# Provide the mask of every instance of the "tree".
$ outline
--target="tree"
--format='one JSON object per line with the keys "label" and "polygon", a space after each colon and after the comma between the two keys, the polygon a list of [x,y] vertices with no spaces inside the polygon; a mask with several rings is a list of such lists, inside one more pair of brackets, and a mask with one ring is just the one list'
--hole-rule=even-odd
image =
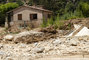
{"label": "tree", "polygon": [[20,6],[22,6],[24,4],[21,0],[17,0],[17,4]]}
{"label": "tree", "polygon": [[19,6],[17,5],[19,4],[13,3],[9,3],[5,4],[1,4],[0,7],[0,25],[5,23],[5,20],[6,12],[11,10]]}

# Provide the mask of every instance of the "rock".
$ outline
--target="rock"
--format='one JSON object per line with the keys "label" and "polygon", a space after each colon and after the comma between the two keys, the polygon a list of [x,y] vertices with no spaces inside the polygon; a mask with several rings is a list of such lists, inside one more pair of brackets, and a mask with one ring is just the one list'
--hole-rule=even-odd
{"label": "rock", "polygon": [[[30,31],[24,31],[26,32],[22,32],[16,35],[15,34],[14,41],[15,42],[19,43],[20,42],[24,43],[28,43],[36,41],[39,41],[43,39],[39,39],[44,35],[42,32]],[[34,38],[33,39],[33,37],[34,37]]]}
{"label": "rock", "polygon": [[35,48],[34,51],[34,52],[39,53],[41,53],[46,49],[42,47],[39,48]]}
{"label": "rock", "polygon": [[53,47],[45,47],[45,53],[46,53],[54,49]]}
{"label": "rock", "polygon": [[34,42],[34,46],[37,46],[38,45],[37,41],[35,44]]}
{"label": "rock", "polygon": [[4,46],[0,44],[0,49],[4,48],[2,47]]}
{"label": "rock", "polygon": [[4,55],[5,53],[6,52],[0,51],[0,55]]}
{"label": "rock", "polygon": [[11,35],[6,35],[4,38],[4,40],[8,41],[13,39],[15,37]]}
{"label": "rock", "polygon": [[26,48],[26,44],[22,44],[22,42],[19,47],[20,48]]}
{"label": "rock", "polygon": [[14,60],[10,57],[7,57],[6,60]]}
{"label": "rock", "polygon": [[70,43],[71,46],[77,46],[78,42],[77,40],[73,40],[71,39],[69,43]]}
{"label": "rock", "polygon": [[62,42],[58,39],[54,41],[53,43],[54,45],[58,45]]}

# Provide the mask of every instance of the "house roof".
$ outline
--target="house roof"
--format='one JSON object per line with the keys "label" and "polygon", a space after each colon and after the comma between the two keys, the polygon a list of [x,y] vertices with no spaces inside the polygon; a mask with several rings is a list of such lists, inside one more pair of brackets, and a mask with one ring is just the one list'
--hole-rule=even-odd
{"label": "house roof", "polygon": [[50,13],[52,13],[52,11],[41,8],[34,6],[27,6],[23,5],[25,6],[21,6],[12,10],[11,10],[6,13],[9,13],[21,8],[25,7],[38,10]]}

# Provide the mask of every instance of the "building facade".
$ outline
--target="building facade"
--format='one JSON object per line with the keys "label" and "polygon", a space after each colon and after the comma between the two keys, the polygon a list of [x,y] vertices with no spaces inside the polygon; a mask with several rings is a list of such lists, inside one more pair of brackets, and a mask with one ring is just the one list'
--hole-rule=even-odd
{"label": "building facade", "polygon": [[52,16],[52,11],[47,10],[42,8],[43,7],[38,6],[40,7],[36,6],[21,6],[19,7],[8,12],[7,11],[6,24],[7,22],[6,26],[7,25],[10,27],[16,26],[17,27],[25,27],[29,25],[32,27],[36,27],[40,26],[41,23],[42,25],[43,19],[48,20],[46,19],[50,18],[51,14]]}

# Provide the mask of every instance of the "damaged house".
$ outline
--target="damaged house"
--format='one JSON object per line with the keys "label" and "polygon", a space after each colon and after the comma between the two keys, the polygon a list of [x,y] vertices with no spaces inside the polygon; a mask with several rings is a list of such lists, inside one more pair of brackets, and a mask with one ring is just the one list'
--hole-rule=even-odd
{"label": "damaged house", "polygon": [[25,27],[30,25],[30,26],[34,28],[35,27],[39,27],[40,25],[41,24],[42,24],[44,18],[46,20],[51,17],[52,13],[53,12],[45,9],[44,10],[42,6],[31,6],[25,5],[27,6],[23,5],[25,6],[21,6],[8,12],[7,13],[5,25],[7,27],[14,27],[12,26],[19,27]]}

